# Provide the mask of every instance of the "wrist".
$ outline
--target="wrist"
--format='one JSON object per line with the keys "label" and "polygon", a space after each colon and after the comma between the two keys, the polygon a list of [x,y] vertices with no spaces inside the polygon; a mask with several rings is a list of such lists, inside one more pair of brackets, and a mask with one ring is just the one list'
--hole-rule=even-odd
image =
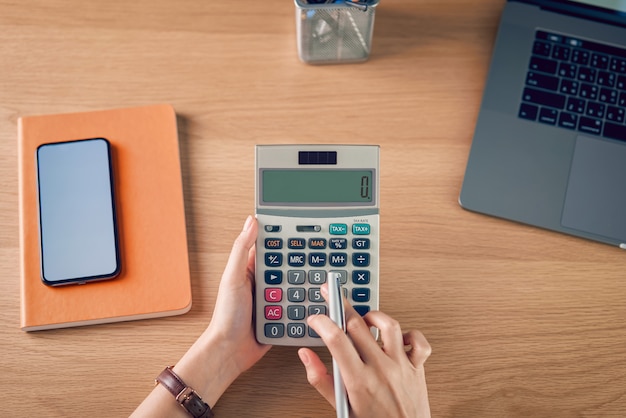
{"label": "wrist", "polygon": [[209,406],[213,408],[221,396],[240,373],[235,362],[230,355],[231,351],[218,340],[212,337],[205,332],[178,362],[173,369],[186,383],[196,391]]}

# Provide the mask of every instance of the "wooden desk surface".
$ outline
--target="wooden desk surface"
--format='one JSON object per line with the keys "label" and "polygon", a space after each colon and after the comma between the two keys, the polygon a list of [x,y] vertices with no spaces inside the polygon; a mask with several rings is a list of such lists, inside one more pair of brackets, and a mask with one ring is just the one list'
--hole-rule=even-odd
{"label": "wooden desk surface", "polygon": [[[373,52],[366,64],[334,66],[308,66],[297,61],[294,4],[288,0],[243,1],[153,0],[90,2],[63,0],[0,0],[0,299],[0,366],[0,408],[3,416],[96,417],[127,416],[152,388],[153,377],[180,357],[210,321],[218,282],[231,244],[247,214],[253,213],[253,161],[255,143],[380,143],[382,171],[381,309],[398,318],[405,328],[420,328],[432,344],[433,354],[426,366],[433,417],[612,417],[626,414],[626,254],[616,248],[466,212],[457,201],[503,0],[382,0],[377,10]],[[19,329],[18,203],[16,125],[18,116],[142,105],[171,102],[181,117],[181,141],[194,303],[191,313],[178,317],[26,334]],[[276,347],[228,390],[214,409],[219,417],[332,417],[334,412],[307,382],[295,349]]]}

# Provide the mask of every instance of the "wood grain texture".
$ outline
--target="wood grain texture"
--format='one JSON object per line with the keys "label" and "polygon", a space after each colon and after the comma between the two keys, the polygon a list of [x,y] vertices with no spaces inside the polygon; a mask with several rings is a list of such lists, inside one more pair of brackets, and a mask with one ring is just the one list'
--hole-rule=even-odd
{"label": "wood grain texture", "polygon": [[[277,143],[357,143],[381,144],[381,309],[398,318],[405,328],[421,328],[434,348],[426,370],[434,417],[620,417],[626,412],[626,289],[624,253],[611,247],[463,211],[457,202],[502,4],[502,0],[384,0],[377,8],[372,57],[365,64],[310,67],[297,61],[293,2],[276,0],[233,2],[178,0],[80,2],[73,0],[0,0],[0,309],[3,314],[0,324],[0,401],[3,416],[90,417],[127,416],[151,389],[153,380],[163,367],[176,361],[210,321],[219,279],[233,240],[247,215],[254,212],[254,145]],[[194,304],[190,313],[179,317],[26,334],[19,330],[18,195],[16,132],[17,116],[123,107],[170,102],[179,114],[181,152]],[[331,417],[334,412],[308,384],[294,348],[276,347],[227,391],[215,408],[218,417]]]}

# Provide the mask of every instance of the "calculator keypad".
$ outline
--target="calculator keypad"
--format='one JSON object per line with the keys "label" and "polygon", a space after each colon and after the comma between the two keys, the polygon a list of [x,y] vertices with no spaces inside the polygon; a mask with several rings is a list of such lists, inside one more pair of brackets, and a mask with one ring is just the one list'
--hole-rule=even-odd
{"label": "calculator keypad", "polygon": [[378,308],[378,215],[355,218],[334,218],[330,221],[323,218],[288,218],[266,215],[257,215],[259,222],[259,237],[257,243],[256,301],[256,328],[257,338],[260,342],[279,345],[315,346],[324,344],[320,338],[306,323],[306,316],[318,314],[328,314],[327,305],[321,293],[321,286],[328,280],[328,272],[339,273],[346,297],[361,315]]}

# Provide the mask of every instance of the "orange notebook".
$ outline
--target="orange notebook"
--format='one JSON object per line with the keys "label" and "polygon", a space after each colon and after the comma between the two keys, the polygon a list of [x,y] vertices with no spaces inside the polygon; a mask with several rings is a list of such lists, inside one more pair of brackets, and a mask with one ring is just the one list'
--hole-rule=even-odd
{"label": "orange notebook", "polygon": [[[18,147],[21,275],[21,329],[29,331],[168,316],[186,313],[191,307],[191,290],[176,114],[169,104],[142,107],[66,114],[21,117],[18,122]],[[36,169],[36,148],[43,143],[97,137],[107,138],[111,144],[116,196],[122,271],[116,279],[86,284],[52,287],[44,285],[40,277],[40,266]]]}

